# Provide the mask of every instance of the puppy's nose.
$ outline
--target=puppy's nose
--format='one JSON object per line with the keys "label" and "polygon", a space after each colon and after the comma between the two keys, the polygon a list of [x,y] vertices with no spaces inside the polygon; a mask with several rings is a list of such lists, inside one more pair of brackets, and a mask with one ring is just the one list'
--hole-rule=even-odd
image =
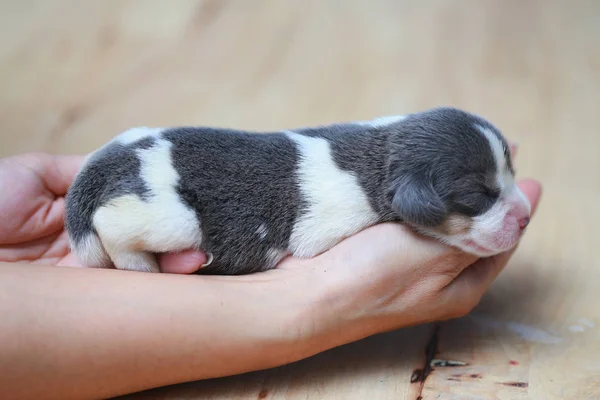
{"label": "puppy's nose", "polygon": [[525,218],[521,218],[518,222],[519,222],[519,226],[521,230],[524,230],[528,225],[530,221],[530,217],[523,217]]}

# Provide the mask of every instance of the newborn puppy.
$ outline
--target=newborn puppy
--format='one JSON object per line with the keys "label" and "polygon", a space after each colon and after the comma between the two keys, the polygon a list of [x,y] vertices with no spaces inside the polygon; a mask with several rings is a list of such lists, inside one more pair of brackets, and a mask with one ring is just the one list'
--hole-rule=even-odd
{"label": "newborn puppy", "polygon": [[66,225],[72,249],[82,262],[90,266],[160,272],[154,253],[198,249],[210,254],[210,263],[201,271],[214,274],[245,274],[273,268],[284,256],[313,257],[327,250],[345,238],[377,223],[393,221],[406,224],[419,232],[479,256],[490,256],[514,247],[529,221],[530,203],[515,184],[513,168],[507,143],[499,131],[483,118],[452,108],[439,108],[414,114],[357,122],[268,133],[260,133],[203,127],[155,128],[135,128],[123,133],[90,156],[72,184],[66,199]]}

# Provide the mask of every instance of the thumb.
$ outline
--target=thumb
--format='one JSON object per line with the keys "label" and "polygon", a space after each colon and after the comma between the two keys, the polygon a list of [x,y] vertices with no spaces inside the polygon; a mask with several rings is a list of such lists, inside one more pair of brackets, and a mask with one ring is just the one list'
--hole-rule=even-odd
{"label": "thumb", "polygon": [[190,274],[196,272],[211,260],[205,253],[193,250],[187,250],[182,252],[178,252],[166,253],[158,255],[158,261],[160,266],[161,272],[165,273],[180,274]]}
{"label": "thumb", "polygon": [[41,180],[46,188],[56,196],[64,196],[72,182],[76,174],[84,163],[85,157],[78,155],[53,155],[45,153],[27,153],[13,157],[13,159],[34,172]]}

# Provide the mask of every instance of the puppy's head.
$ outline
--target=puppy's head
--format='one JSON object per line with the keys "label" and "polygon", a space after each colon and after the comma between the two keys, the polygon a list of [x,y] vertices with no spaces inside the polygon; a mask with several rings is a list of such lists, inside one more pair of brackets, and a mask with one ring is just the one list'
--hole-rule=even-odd
{"label": "puppy's head", "polygon": [[449,244],[482,257],[486,257],[511,249],[516,245],[529,221],[531,206],[528,200],[515,183],[510,151],[506,141],[498,129],[482,118],[453,108],[439,108],[421,113],[413,114],[394,126],[392,134],[388,174],[388,199],[394,212],[406,223],[424,234],[436,237]]}

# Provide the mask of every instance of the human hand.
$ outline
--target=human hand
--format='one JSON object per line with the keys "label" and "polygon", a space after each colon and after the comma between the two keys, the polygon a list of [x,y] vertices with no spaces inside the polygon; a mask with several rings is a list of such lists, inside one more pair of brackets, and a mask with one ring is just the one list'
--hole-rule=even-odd
{"label": "human hand", "polygon": [[[43,153],[32,153],[7,158],[0,160],[0,238],[0,261],[13,262],[29,262],[41,264],[69,266],[82,266],[70,251],[67,234],[64,229],[64,217],[65,209],[64,196],[84,160],[84,156],[56,156]],[[180,253],[159,254],[159,263],[163,272],[178,273],[189,273],[198,269],[207,260],[206,255],[192,250]]]}
{"label": "human hand", "polygon": [[[308,287],[318,293],[312,315],[302,317],[307,321],[304,335],[322,335],[322,340],[326,342],[335,336],[335,345],[356,340],[373,334],[409,326],[459,317],[468,313],[477,305],[491,283],[507,264],[515,249],[492,257],[482,259],[445,245],[434,239],[420,235],[400,224],[386,223],[369,228],[347,239],[316,258],[307,260],[286,259],[278,267],[279,273],[288,275],[284,280],[300,279]],[[523,180],[518,185],[532,203],[532,215],[536,210],[541,194],[541,184],[534,180]]]}

